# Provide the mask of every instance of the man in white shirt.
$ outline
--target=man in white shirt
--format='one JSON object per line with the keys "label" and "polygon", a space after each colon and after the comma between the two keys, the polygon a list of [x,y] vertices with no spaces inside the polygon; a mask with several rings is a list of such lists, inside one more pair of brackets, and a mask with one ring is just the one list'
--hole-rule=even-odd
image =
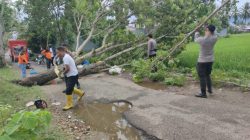
{"label": "man in white shirt", "polygon": [[66,88],[66,96],[67,100],[66,105],[63,109],[65,111],[71,109],[73,106],[73,100],[72,93],[76,94],[80,97],[78,97],[78,101],[80,101],[84,94],[84,92],[76,88],[74,88],[78,80],[78,71],[75,63],[73,58],[68,54],[66,52],[64,48],[63,47],[59,47],[58,49],[57,47],[57,56],[63,60],[64,67],[64,71],[63,72],[65,76]]}

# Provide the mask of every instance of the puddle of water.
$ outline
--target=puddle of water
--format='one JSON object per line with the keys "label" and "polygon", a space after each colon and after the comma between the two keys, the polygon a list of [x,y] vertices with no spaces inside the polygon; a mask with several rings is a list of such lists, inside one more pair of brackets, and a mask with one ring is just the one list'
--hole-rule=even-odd
{"label": "puddle of water", "polygon": [[157,90],[165,90],[167,87],[165,84],[157,82],[147,81],[143,81],[145,82],[139,83],[137,84],[140,85],[140,86],[152,89]]}
{"label": "puddle of water", "polygon": [[[99,139],[107,140],[141,140],[141,137],[136,129],[131,126],[122,116],[122,113],[129,110],[132,106],[129,104],[122,102],[118,102],[120,103],[101,104],[103,103],[95,103],[80,105],[74,111],[78,117],[84,121],[89,125],[91,126],[91,130],[92,132],[96,132],[102,135]],[[97,138],[92,138],[95,139]]]}

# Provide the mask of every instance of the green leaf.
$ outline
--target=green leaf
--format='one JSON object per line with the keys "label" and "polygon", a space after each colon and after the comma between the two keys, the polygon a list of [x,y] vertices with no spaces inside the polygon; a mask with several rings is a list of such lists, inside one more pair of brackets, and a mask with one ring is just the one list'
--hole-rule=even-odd
{"label": "green leaf", "polygon": [[32,113],[31,112],[27,112],[22,122],[22,126],[26,129],[30,130],[34,129],[37,125],[38,118]]}
{"label": "green leaf", "polygon": [[14,140],[12,139],[7,135],[3,135],[5,136],[0,136],[0,140]]}
{"label": "green leaf", "polygon": [[13,134],[17,129],[20,129],[18,128],[22,125],[18,124],[15,124],[11,123],[13,124],[8,124],[5,128],[5,132],[9,135]]}

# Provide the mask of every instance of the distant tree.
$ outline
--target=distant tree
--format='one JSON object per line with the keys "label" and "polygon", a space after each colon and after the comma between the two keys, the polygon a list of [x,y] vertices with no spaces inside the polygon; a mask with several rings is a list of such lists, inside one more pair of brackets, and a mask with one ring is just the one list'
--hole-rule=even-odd
{"label": "distant tree", "polygon": [[240,1],[236,0],[233,0],[232,3],[231,16],[231,18],[232,16],[234,20],[233,23],[236,24],[238,23],[239,11],[238,10],[237,3]]}
{"label": "distant tree", "polygon": [[250,3],[248,2],[246,2],[242,8],[241,11],[241,17],[244,19],[245,23],[246,25],[247,23],[247,19],[249,19],[250,17]]}
{"label": "distant tree", "polygon": [[[222,9],[219,13],[220,13],[220,17],[222,28],[227,28],[229,25],[229,16],[230,18],[229,13],[231,9],[231,7],[230,3],[228,4],[223,8]],[[222,0],[221,3],[223,3],[227,0]]]}
{"label": "distant tree", "polygon": [[6,62],[5,64],[5,59],[4,42],[4,36],[6,31],[9,31],[12,26],[13,22],[11,21],[13,21],[13,17],[12,15],[13,11],[9,6],[6,0],[2,0],[0,3],[0,67],[1,67],[5,66]]}
{"label": "distant tree", "polygon": [[1,9],[0,16],[0,67],[3,67],[5,64],[5,58],[4,49],[3,42],[4,28],[4,24],[3,17],[4,9],[5,5],[3,0],[2,3],[0,5],[1,6],[0,9]]}

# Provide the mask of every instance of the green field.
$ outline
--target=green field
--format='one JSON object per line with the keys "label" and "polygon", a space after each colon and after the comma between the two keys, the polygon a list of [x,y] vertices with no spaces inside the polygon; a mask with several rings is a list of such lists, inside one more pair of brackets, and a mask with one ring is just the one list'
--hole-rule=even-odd
{"label": "green field", "polygon": [[[247,34],[231,35],[230,37],[226,38],[219,38],[219,39],[215,47],[215,61],[213,69],[214,69],[212,75],[213,79],[219,84],[221,83],[219,81],[231,82],[235,83],[244,87],[249,87],[250,83],[250,35],[249,33]],[[196,74],[195,65],[196,65],[199,52],[199,45],[196,43],[191,43],[187,45],[186,50],[182,52],[179,57],[180,59],[180,65],[184,67],[188,67],[193,69],[193,74]]]}
{"label": "green field", "polygon": [[[228,38],[219,38],[215,48],[215,62],[214,67],[215,69],[219,69],[225,71],[231,71],[246,72],[250,72],[250,34],[241,34],[237,35],[232,35]],[[191,43],[187,45],[186,49],[179,57],[181,61],[181,65],[187,67],[193,68],[196,64],[199,51],[199,47],[197,43]]]}

